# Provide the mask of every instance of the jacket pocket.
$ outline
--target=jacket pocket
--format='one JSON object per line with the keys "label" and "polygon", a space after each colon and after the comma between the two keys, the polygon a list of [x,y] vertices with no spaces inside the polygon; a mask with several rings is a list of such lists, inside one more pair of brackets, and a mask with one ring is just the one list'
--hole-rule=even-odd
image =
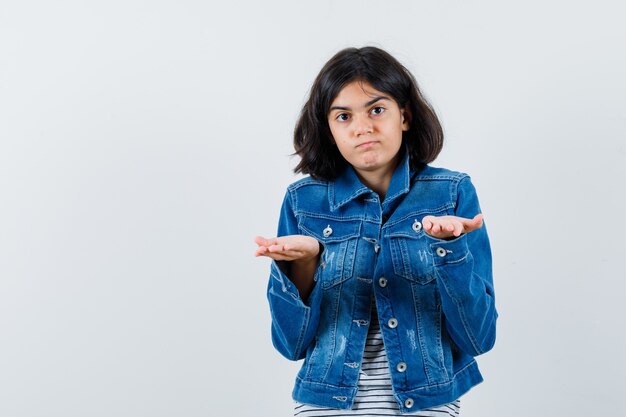
{"label": "jacket pocket", "polygon": [[321,282],[322,288],[326,289],[339,284],[350,278],[353,274],[356,248],[361,227],[361,221],[320,218],[306,216],[302,217],[299,225],[304,233],[315,238],[324,245],[324,250],[321,256],[321,272],[318,278]]}
{"label": "jacket pocket", "polygon": [[390,242],[390,248],[394,273],[410,281],[422,284],[427,284],[436,278],[433,263],[433,257],[430,245],[431,241],[429,236],[423,230],[421,220],[425,215],[408,217],[396,223],[389,227],[387,235]]}

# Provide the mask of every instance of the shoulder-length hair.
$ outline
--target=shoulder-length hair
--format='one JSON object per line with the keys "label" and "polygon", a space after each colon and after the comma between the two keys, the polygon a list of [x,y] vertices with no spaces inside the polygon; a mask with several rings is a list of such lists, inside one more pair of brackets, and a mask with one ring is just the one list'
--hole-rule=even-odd
{"label": "shoulder-length hair", "polygon": [[313,83],[309,97],[302,109],[294,131],[294,144],[295,152],[301,159],[293,172],[311,175],[314,179],[333,180],[340,175],[347,163],[334,143],[328,122],[328,115],[331,104],[344,86],[353,81],[365,81],[381,92],[387,93],[396,101],[400,108],[407,108],[410,113],[410,126],[408,131],[403,132],[403,141],[406,145],[409,155],[411,168],[417,170],[434,160],[441,151],[443,144],[443,129],[432,107],[423,96],[413,75],[400,63],[386,51],[372,46],[360,48],[346,48],[334,55],[323,67]]}

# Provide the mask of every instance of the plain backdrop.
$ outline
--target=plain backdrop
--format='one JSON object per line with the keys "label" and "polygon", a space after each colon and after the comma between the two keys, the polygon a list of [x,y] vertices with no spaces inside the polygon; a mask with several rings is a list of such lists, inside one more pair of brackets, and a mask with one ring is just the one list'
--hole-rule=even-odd
{"label": "plain backdrop", "polygon": [[463,417],[587,416],[616,413],[624,393],[626,292],[624,265],[626,151],[625,8],[619,1],[263,1],[5,1],[0,2],[0,417],[292,416],[291,389],[300,364],[287,361],[271,347],[269,314],[265,293],[270,261],[253,257],[255,234],[273,236],[285,187],[293,181],[292,130],[316,73],[333,54],[344,47],[374,45],[387,49],[412,71],[440,117],[446,132],[445,148],[433,165],[470,173],[477,188],[492,242],[499,322],[496,348],[477,359],[486,380],[461,399]]}

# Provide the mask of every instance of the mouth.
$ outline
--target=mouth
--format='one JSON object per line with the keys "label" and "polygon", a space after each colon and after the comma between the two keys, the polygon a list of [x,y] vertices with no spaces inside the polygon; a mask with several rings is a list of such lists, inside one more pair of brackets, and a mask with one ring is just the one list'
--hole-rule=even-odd
{"label": "mouth", "polygon": [[376,144],[380,142],[374,140],[372,141],[370,141],[364,142],[356,146],[356,148],[367,148],[371,147]]}

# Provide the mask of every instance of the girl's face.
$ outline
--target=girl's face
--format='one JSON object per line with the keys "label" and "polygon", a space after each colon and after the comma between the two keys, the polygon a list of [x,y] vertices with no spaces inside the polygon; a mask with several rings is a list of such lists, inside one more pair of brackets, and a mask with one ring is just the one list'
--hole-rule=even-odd
{"label": "girl's face", "polygon": [[391,175],[397,164],[399,151],[402,144],[402,132],[409,130],[409,116],[407,111],[399,107],[397,103],[390,95],[377,90],[368,83],[363,81],[353,81],[345,86],[331,103],[328,119],[329,126],[334,140],[342,156],[364,177]]}

